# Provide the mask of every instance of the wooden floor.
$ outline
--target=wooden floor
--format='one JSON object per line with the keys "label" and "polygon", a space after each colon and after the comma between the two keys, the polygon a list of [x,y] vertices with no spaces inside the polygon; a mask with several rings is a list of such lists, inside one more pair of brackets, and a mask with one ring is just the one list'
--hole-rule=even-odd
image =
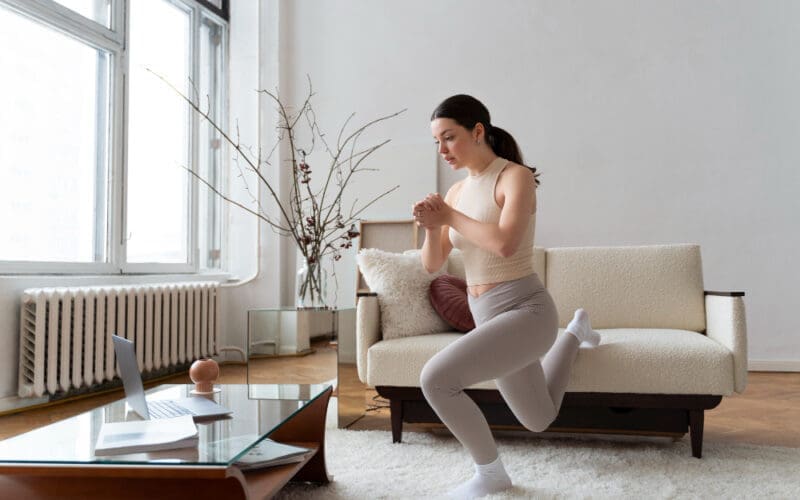
{"label": "wooden floor", "polygon": [[[744,393],[724,398],[718,407],[706,412],[704,442],[729,442],[800,447],[800,373],[750,372],[747,387]],[[286,382],[286,374],[291,374],[295,383],[314,382],[334,378],[336,374],[336,351],[323,340],[313,342],[314,353],[301,357],[267,358],[251,364],[250,379],[264,383]],[[49,423],[60,420],[122,397],[121,389],[110,393],[0,417],[0,440]],[[391,430],[389,412],[386,401],[377,400],[375,390],[366,389],[364,393],[365,405],[369,409],[364,416],[349,428],[356,430]],[[246,365],[222,365],[219,383],[247,383]],[[433,426],[404,424],[404,431],[427,431],[442,426]],[[188,375],[182,374],[156,383],[190,383]]]}

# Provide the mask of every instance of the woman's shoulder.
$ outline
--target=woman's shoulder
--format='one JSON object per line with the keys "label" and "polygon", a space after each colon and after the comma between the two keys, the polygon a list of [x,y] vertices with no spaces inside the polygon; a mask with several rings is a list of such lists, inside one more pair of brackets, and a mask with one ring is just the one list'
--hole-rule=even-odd
{"label": "woman's shoulder", "polygon": [[514,162],[510,160],[506,160],[507,162],[503,168],[502,172],[528,171],[531,170],[527,167],[518,163]]}
{"label": "woman's shoulder", "polygon": [[519,180],[520,181],[524,180],[533,175],[533,173],[529,167],[511,161],[510,160],[499,174],[498,182],[504,178],[505,178],[512,182]]}

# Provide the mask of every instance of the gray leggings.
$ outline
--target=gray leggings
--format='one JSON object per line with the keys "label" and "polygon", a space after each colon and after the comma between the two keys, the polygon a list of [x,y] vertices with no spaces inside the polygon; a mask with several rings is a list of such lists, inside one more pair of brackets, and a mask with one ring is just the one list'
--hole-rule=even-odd
{"label": "gray leggings", "polygon": [[476,324],[475,328],[434,355],[424,366],[420,376],[421,388],[427,400],[442,421],[469,452],[477,464],[492,463],[498,456],[496,444],[484,416],[472,399],[464,393],[464,389],[474,384],[492,379],[515,416],[527,428],[536,432],[544,431],[558,414],[580,343],[573,334],[558,335],[558,316],[554,301],[535,273],[523,278],[502,283],[476,298],[468,295],[470,308]]}

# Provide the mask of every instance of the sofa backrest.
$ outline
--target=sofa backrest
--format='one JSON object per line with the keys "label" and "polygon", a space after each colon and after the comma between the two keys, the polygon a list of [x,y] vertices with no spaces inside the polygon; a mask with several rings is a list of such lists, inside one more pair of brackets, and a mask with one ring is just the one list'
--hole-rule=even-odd
{"label": "sofa backrest", "polygon": [[[463,279],[466,279],[465,270],[461,252],[457,249],[453,249],[448,259],[447,268],[448,273],[458,276]],[[538,275],[541,281],[544,283],[546,282],[546,265],[545,261],[546,257],[546,253],[544,247],[534,247],[534,251],[533,260],[534,270]]]}
{"label": "sofa backrest", "polygon": [[705,330],[705,307],[700,246],[685,245],[669,245],[606,247],[547,248],[546,253],[546,285],[558,308],[560,326],[565,327],[572,317],[575,309],[582,307],[590,314],[592,325],[596,329],[615,328],[658,328],[687,330],[701,332]]}

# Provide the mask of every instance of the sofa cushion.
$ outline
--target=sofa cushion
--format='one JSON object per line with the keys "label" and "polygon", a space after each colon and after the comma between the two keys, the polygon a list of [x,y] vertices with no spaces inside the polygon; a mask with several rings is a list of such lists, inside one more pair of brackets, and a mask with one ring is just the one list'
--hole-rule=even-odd
{"label": "sofa cushion", "polygon": [[653,246],[554,248],[547,249],[545,284],[557,305],[561,328],[565,327],[576,309],[582,307],[589,312],[594,329],[615,328],[656,328],[686,330],[701,332],[705,330],[705,304],[700,249],[699,245],[655,245]]}
{"label": "sofa cushion", "polygon": [[[599,331],[602,337],[601,344],[593,349],[580,349],[572,371],[572,375],[567,390],[571,392],[605,392],[618,393],[730,395],[733,391],[733,357],[730,351],[720,344],[702,334],[690,331],[661,329],[614,329]],[[367,354],[367,384],[372,385],[419,387],[419,376],[424,365],[434,354],[463,335],[456,333],[441,333],[423,337],[383,340],[370,347]],[[481,389],[497,389],[493,381],[486,381],[470,387]]]}
{"label": "sofa cushion", "polygon": [[[381,385],[409,387],[420,387],[419,377],[423,366],[434,354],[459,338],[463,337],[463,333],[451,331],[444,333],[440,333],[410,338],[400,338],[389,340],[383,340],[372,345],[367,352],[367,384],[371,386]],[[496,389],[495,384],[491,381],[478,384],[477,388]]]}
{"label": "sofa cushion", "polygon": [[431,280],[442,274],[443,270],[430,274],[423,267],[419,254],[399,254],[371,248],[359,250],[357,257],[359,268],[370,290],[377,293],[380,308],[382,338],[389,339],[410,336],[414,336],[446,331],[451,329],[439,316],[433,308],[428,298],[428,290]]}
{"label": "sofa cushion", "polygon": [[733,391],[733,355],[726,347],[700,333],[683,330],[659,329],[606,329],[598,330],[601,335],[601,344],[593,349],[580,349],[567,390],[571,392],[592,392],[731,395]]}
{"label": "sofa cushion", "polygon": [[474,319],[468,305],[466,280],[449,274],[445,274],[434,279],[431,283],[429,289],[429,298],[434,309],[445,322],[457,331],[467,332],[475,327]]}

